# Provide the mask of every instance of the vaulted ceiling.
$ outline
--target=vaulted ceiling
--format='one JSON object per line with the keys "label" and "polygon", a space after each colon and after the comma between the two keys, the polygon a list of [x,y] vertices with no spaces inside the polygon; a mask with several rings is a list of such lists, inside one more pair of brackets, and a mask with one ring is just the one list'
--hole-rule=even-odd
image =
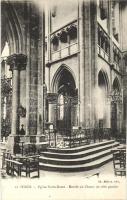
{"label": "vaulted ceiling", "polygon": [[7,39],[6,30],[7,20],[6,15],[5,4],[3,3],[1,3],[1,52],[2,52],[5,45],[5,43]]}

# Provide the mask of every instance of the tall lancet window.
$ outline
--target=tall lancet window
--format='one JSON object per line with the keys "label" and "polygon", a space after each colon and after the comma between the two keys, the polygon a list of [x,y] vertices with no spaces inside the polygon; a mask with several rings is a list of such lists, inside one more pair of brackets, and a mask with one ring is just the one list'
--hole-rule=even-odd
{"label": "tall lancet window", "polygon": [[61,93],[58,98],[59,108],[59,120],[63,120],[64,116],[64,97]]}

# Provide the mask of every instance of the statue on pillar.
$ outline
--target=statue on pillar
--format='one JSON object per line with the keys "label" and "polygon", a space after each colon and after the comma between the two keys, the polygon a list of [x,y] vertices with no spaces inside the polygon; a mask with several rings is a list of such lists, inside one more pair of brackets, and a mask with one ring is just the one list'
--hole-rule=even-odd
{"label": "statue on pillar", "polygon": [[19,130],[20,135],[25,135],[25,131],[23,127],[24,127],[23,123],[21,126],[20,132]]}

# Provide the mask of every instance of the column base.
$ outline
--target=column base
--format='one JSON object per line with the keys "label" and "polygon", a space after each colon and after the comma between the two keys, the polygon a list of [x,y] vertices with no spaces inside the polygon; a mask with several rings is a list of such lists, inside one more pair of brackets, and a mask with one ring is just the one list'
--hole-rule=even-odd
{"label": "column base", "polygon": [[15,142],[17,139],[18,138],[17,135],[9,135],[8,137],[7,146],[6,144],[6,149],[10,151],[10,153],[12,153],[13,155],[14,151],[14,146]]}
{"label": "column base", "polygon": [[14,150],[14,146],[17,141],[17,143],[19,142],[23,142],[23,146],[26,148],[27,147],[31,144],[35,144],[38,150],[42,150],[46,148],[48,144],[49,143],[45,141],[45,135],[28,135],[30,136],[22,135],[9,135],[7,143],[7,145],[6,149],[10,151],[13,155],[15,153]]}

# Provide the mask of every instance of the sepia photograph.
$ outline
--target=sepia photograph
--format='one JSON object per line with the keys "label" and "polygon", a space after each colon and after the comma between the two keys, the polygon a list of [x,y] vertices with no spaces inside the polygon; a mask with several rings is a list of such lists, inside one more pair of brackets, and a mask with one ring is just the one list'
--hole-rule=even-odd
{"label": "sepia photograph", "polygon": [[0,98],[0,133],[0,200],[42,200],[127,200],[126,185],[126,145],[127,123],[127,0],[66,0],[62,1],[58,0],[1,0],[0,5],[1,9],[0,13],[1,43]]}

